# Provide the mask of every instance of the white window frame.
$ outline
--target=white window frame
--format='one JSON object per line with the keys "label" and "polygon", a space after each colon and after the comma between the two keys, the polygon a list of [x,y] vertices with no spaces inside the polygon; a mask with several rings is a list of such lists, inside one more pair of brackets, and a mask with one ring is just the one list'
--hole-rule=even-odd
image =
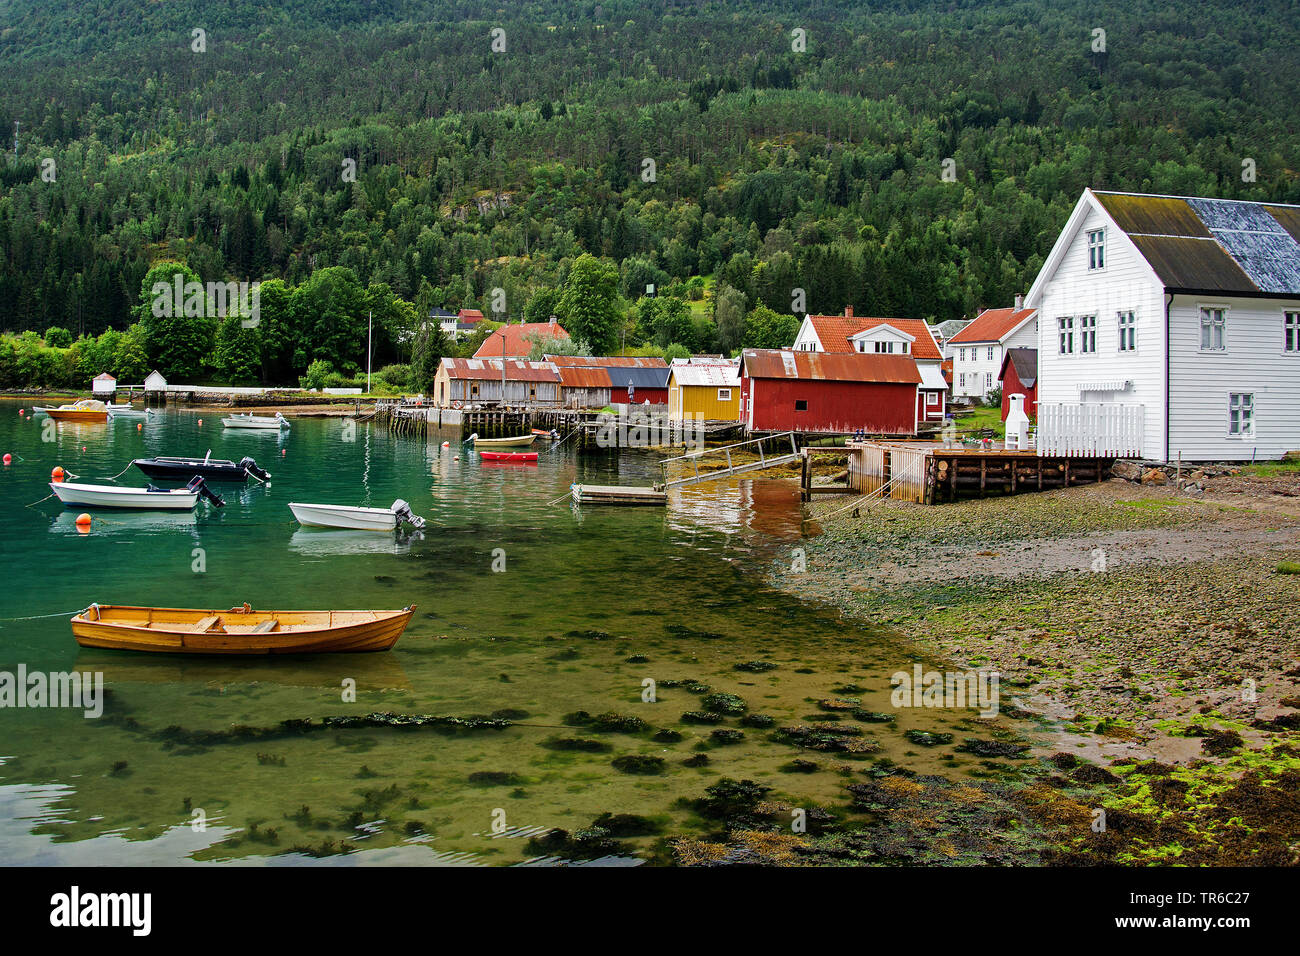
{"label": "white window frame", "polygon": [[1118,352],[1131,353],[1136,352],[1138,348],[1136,333],[1137,329],[1137,319],[1136,310],[1122,310],[1117,313],[1118,347]]}
{"label": "white window frame", "polygon": [[[1198,351],[1203,352],[1222,353],[1227,352],[1227,321],[1229,310],[1228,306],[1217,304],[1199,304],[1198,309]],[[1221,332],[1219,347],[1205,345],[1206,320],[1207,314],[1216,312],[1222,313],[1217,325]],[[1215,325],[1212,317],[1209,327],[1212,331]]]}
{"label": "white window frame", "polygon": [[985,372],[985,381],[984,390],[987,392],[993,388],[993,374],[990,372]]}
{"label": "white window frame", "polygon": [[1088,267],[1087,271],[1092,272],[1104,271],[1106,264],[1105,246],[1106,232],[1105,226],[1100,228],[1086,231],[1086,235],[1088,258]]}
{"label": "white window frame", "polygon": [[966,387],[966,373],[962,372],[963,373],[959,373],[959,386],[963,391]]}
{"label": "white window frame", "polygon": [[1300,310],[1283,310],[1283,354],[1300,357]]}
{"label": "white window frame", "polygon": [[1057,318],[1058,326],[1058,355],[1075,355],[1075,335],[1074,316],[1062,316]]}
{"label": "white window frame", "polygon": [[940,405],[941,393],[934,391],[930,391],[926,393],[926,403],[927,407],[934,407]]}
{"label": "white window frame", "polygon": [[1095,354],[1097,350],[1097,316],[1093,314],[1086,314],[1078,317],[1079,321],[1079,354]]}
{"label": "white window frame", "polygon": [[1249,440],[1255,437],[1256,411],[1254,391],[1241,393],[1228,393],[1227,412],[1227,435],[1228,439]]}
{"label": "white window frame", "polygon": [[732,399],[732,388],[717,388],[717,402],[730,402]]}
{"label": "white window frame", "polygon": [[991,361],[994,360],[994,346],[987,346],[987,359]]}
{"label": "white window frame", "polygon": [[966,359],[966,348],[959,348],[959,360],[965,363]]}

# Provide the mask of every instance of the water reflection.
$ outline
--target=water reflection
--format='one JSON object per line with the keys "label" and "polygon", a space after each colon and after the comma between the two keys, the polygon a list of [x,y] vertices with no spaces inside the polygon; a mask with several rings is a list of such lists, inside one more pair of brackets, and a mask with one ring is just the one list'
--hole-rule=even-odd
{"label": "water reflection", "polygon": [[406,533],[308,528],[299,528],[290,538],[289,549],[296,553],[309,556],[318,556],[373,554],[407,554],[412,545],[424,539],[423,532],[411,531]]}

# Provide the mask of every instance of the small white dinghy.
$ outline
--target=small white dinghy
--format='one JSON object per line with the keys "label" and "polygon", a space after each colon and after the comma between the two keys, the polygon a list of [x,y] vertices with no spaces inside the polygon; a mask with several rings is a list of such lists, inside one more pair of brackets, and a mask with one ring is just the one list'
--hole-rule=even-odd
{"label": "small white dinghy", "polygon": [[196,475],[184,488],[163,489],[152,485],[142,488],[129,488],[107,485],[98,485],[62,482],[49,482],[54,493],[67,507],[113,508],[143,510],[193,510],[200,496],[208,498],[218,507],[224,506],[224,500],[206,487],[202,478]]}
{"label": "small white dinghy", "polygon": [[223,426],[227,428],[256,429],[263,430],[277,430],[291,426],[281,413],[277,412],[274,416],[257,416],[250,414],[241,415],[235,414],[222,419]]}
{"label": "small white dinghy", "polygon": [[425,520],[411,512],[409,504],[399,498],[388,509],[290,502],[289,507],[298,521],[302,526],[374,531],[394,531],[402,521],[417,529],[425,528]]}

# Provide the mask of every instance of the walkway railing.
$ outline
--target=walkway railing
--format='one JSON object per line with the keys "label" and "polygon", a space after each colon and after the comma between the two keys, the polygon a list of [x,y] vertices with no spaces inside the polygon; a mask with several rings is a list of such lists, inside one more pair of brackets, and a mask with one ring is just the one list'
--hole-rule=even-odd
{"label": "walkway railing", "polygon": [[[784,432],[710,449],[704,449],[667,459],[661,463],[665,487],[673,487],[723,478],[732,475],[775,467],[799,460],[799,453],[794,432]],[[700,461],[711,456],[722,456],[725,462],[724,467],[703,472],[699,470]],[[744,449],[748,451],[751,445],[756,451],[759,460],[735,464],[732,453]],[[684,477],[670,478],[670,466],[678,463],[691,466],[693,473]],[[788,439],[789,451],[784,451],[784,443]]]}

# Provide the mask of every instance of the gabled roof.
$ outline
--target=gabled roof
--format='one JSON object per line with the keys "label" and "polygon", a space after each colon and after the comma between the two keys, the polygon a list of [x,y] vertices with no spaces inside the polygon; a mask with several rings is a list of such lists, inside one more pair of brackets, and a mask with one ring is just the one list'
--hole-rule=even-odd
{"label": "gabled roof", "polygon": [[747,349],[742,352],[741,365],[745,375],[753,379],[774,378],[882,383],[919,384],[922,380],[916,361],[909,355],[848,352],[808,352],[804,351]]}
{"label": "gabled roof", "polygon": [[1034,316],[1036,309],[997,308],[984,310],[962,330],[948,340],[949,344],[989,343],[1002,341],[1021,327]]}
{"label": "gabled roof", "polygon": [[116,381],[115,377],[109,373],[105,372],[94,377],[93,381]]}
{"label": "gabled roof", "polygon": [[919,360],[940,360],[942,356],[927,323],[920,319],[848,316],[810,315],[805,318],[811,323],[824,350],[828,353],[844,353],[856,351],[850,340],[854,335],[884,325],[888,325],[913,338],[912,355]]}
{"label": "gabled roof", "polygon": [[612,388],[610,373],[603,367],[576,365],[556,366],[562,388]]}
{"label": "gabled roof", "polygon": [[[502,360],[475,358],[467,359],[444,357],[441,364],[450,378],[480,381],[500,381],[502,377]],[[506,359],[505,364],[505,377],[509,381],[560,382],[560,377],[558,370],[548,362],[535,362]]]}
{"label": "gabled roof", "polygon": [[1027,297],[1037,303],[1044,282],[1055,270],[1089,209],[1095,208],[1128,237],[1168,293],[1233,295],[1249,297],[1300,297],[1300,206],[1233,200],[1123,193],[1085,190]]}
{"label": "gabled roof", "polygon": [[530,354],[534,340],[549,338],[569,339],[569,334],[557,323],[522,323],[515,325],[507,325],[495,330],[489,335],[475,352],[474,358],[502,358],[504,341],[504,354],[507,358],[525,356]]}
{"label": "gabled roof", "polygon": [[999,374],[1000,381],[1006,376],[1008,362],[1013,365],[1019,382],[1027,388],[1032,388],[1035,384],[1037,378],[1038,362],[1038,349],[1018,347],[1007,349]]}
{"label": "gabled roof", "polygon": [[429,317],[432,319],[440,319],[438,320],[456,318],[458,314],[441,308],[431,308],[429,311]]}
{"label": "gabled roof", "polygon": [[679,364],[675,362],[670,369],[670,381],[675,381],[679,386],[726,387],[738,387],[740,382],[739,366],[731,364],[697,364],[685,363]]}
{"label": "gabled roof", "polygon": [[457,315],[459,321],[470,324],[476,323],[484,319],[484,315],[481,310],[475,309],[460,309]]}

